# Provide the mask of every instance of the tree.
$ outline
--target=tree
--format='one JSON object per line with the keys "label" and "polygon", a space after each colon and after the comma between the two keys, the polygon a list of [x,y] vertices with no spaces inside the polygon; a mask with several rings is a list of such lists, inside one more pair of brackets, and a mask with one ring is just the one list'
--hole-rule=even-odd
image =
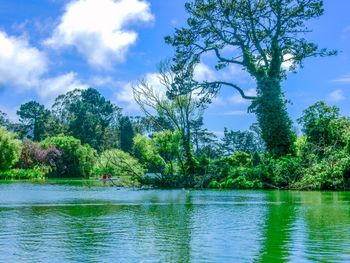
{"label": "tree", "polygon": [[229,86],[238,91],[243,98],[253,101],[249,109],[256,113],[259,125],[268,151],[275,156],[281,156],[291,152],[294,138],[291,128],[292,123],[286,110],[286,104],[281,87],[281,83],[286,77],[287,70],[296,71],[306,58],[316,56],[323,56],[332,55],[337,52],[318,48],[316,44],[307,41],[302,35],[311,31],[306,27],[306,22],[323,14],[323,0],[310,0],[306,1],[296,0],[196,0],[185,5],[187,11],[190,15],[187,28],[177,29],[174,37],[166,37],[166,42],[174,46],[176,53],[175,60],[177,69],[185,68],[187,64],[195,63],[199,61],[202,55],[213,53],[217,59],[216,69],[220,70],[231,65],[239,66],[250,74],[256,83],[257,97],[246,95],[243,89],[233,82],[219,81],[205,82],[201,85],[207,92],[215,94],[223,86]]}
{"label": "tree", "polygon": [[140,134],[137,134],[134,138],[133,142],[134,146],[134,155],[147,170],[150,173],[164,173],[165,168],[166,164],[164,160],[160,155],[158,150],[153,140],[150,139]]}
{"label": "tree", "polygon": [[207,128],[203,128],[203,119],[202,117],[193,123],[192,138],[191,138],[194,148],[194,152],[197,158],[218,158],[221,154],[221,145],[219,144],[217,136],[212,132],[208,131],[208,129]]}
{"label": "tree", "polygon": [[23,128],[23,132],[24,132],[23,136],[34,140],[35,141],[40,141],[45,138],[47,125],[49,119],[50,113],[44,106],[35,101],[31,101],[21,105],[19,111],[18,109],[17,114],[20,118],[20,122]]}
{"label": "tree", "polygon": [[120,118],[119,127],[120,125],[120,147],[124,152],[131,153],[133,148],[133,139],[135,135],[134,129],[129,117],[125,116]]}
{"label": "tree", "polygon": [[53,108],[55,114],[62,123],[67,127],[68,133],[81,140],[83,144],[87,143],[94,148],[100,151],[109,148],[116,147],[118,144],[118,122],[121,109],[114,105],[103,97],[97,90],[91,88],[84,90],[75,90],[59,96],[55,101]]}
{"label": "tree", "polygon": [[16,135],[14,133],[10,132],[5,129],[1,127],[0,128],[0,171],[2,171],[10,169],[19,159],[21,151],[21,143],[20,141],[16,139]]}
{"label": "tree", "polygon": [[158,115],[152,121],[163,130],[179,130],[182,137],[183,149],[185,153],[186,163],[185,174],[193,174],[195,167],[192,147],[191,144],[191,134],[195,122],[202,117],[205,106],[200,99],[200,96],[194,92],[196,83],[193,79],[193,69],[189,72],[180,72],[174,73],[169,62],[164,62],[159,65],[159,81],[161,88],[152,86],[144,80],[141,80],[139,84],[133,87],[134,94],[134,98],[146,115],[151,116],[155,113]]}
{"label": "tree", "polygon": [[166,172],[172,177],[176,172],[175,165],[177,161],[180,165],[182,172],[184,172],[186,168],[182,160],[182,148],[181,150],[182,144],[182,139],[180,131],[172,131],[166,130],[168,131],[159,132],[154,134],[152,140],[153,140],[158,151],[160,155],[163,159],[168,164],[168,168]]}
{"label": "tree", "polygon": [[303,111],[302,117],[297,120],[300,125],[302,125],[302,130],[307,138],[307,142],[314,144],[319,147],[322,148],[326,146],[340,146],[344,147],[347,142],[350,131],[350,119],[348,118],[341,117],[339,113],[339,108],[335,106],[328,106],[325,102],[321,101],[309,107]]}
{"label": "tree", "polygon": [[226,127],[224,130],[224,136],[222,139],[222,148],[225,155],[230,155],[237,151],[249,153],[253,154],[255,152],[262,152],[263,150],[262,143],[260,142],[260,138],[258,134],[254,132],[254,127],[256,126],[252,126],[249,131],[238,131],[228,130]]}
{"label": "tree", "polygon": [[4,127],[6,128],[10,126],[10,121],[8,119],[7,114],[1,111],[0,112],[0,127]]}

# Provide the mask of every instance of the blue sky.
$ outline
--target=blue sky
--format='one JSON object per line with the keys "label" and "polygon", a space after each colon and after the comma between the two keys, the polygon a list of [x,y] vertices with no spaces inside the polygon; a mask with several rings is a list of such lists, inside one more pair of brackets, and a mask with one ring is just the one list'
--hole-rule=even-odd
{"label": "blue sky", "polygon": [[[49,107],[56,96],[74,88],[85,88],[89,86],[96,88],[109,99],[124,109],[127,114],[141,114],[132,99],[131,84],[141,78],[145,78],[156,85],[156,65],[162,60],[172,56],[172,48],[164,44],[164,36],[172,34],[175,28],[184,25],[187,17],[183,7],[186,0],[87,0],[83,1],[73,0],[0,0],[0,110],[6,111],[13,120],[20,104],[35,99]],[[340,51],[339,56],[324,58],[312,58],[306,61],[304,68],[299,70],[298,74],[289,74],[283,86],[286,96],[292,103],[287,106],[293,120],[299,117],[303,109],[317,101],[324,100],[330,104],[339,106],[343,115],[350,115],[350,0],[325,0],[325,13],[323,17],[310,23],[313,32],[307,36],[321,47],[335,48]],[[206,127],[220,134],[224,127],[235,129],[247,129],[255,120],[254,115],[246,113],[247,105],[232,89],[224,88],[205,114]],[[213,58],[207,55],[196,72],[198,79],[223,78],[237,82],[249,92],[254,94],[254,84],[242,70],[233,67],[223,72],[218,72],[211,68]]]}

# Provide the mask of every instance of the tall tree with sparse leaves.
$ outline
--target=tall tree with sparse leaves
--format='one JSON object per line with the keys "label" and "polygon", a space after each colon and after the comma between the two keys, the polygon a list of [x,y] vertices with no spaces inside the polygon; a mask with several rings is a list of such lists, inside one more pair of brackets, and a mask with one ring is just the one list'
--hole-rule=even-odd
{"label": "tall tree with sparse leaves", "polygon": [[253,101],[249,110],[255,112],[260,126],[267,150],[274,156],[282,156],[291,152],[294,138],[291,128],[292,124],[286,109],[286,101],[282,92],[281,83],[286,77],[288,71],[295,71],[302,66],[303,61],[309,57],[333,55],[337,52],[318,48],[317,44],[307,41],[303,36],[310,31],[306,24],[310,20],[320,17],[323,13],[323,0],[196,0],[184,6],[189,14],[188,24],[186,28],[177,29],[174,37],[166,37],[166,42],[174,46],[176,53],[175,59],[178,69],[189,63],[198,62],[203,54],[212,53],[217,57],[216,69],[220,70],[231,65],[239,66],[250,74],[256,83],[257,96],[248,96],[240,86],[233,82],[222,81],[206,82],[202,83],[203,88],[215,95],[222,86],[228,86],[238,91],[243,98]]}

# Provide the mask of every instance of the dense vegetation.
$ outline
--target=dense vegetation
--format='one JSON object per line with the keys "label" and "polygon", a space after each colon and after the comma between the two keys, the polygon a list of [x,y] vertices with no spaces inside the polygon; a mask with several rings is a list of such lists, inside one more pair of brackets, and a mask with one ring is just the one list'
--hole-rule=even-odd
{"label": "dense vegetation", "polygon": [[[302,134],[298,135],[292,129],[293,123],[288,114],[281,84],[290,71],[296,71],[307,57],[332,55],[337,52],[318,49],[316,44],[308,42],[301,35],[308,31],[305,24],[308,20],[323,15],[322,0],[299,1],[291,0],[272,1],[268,0],[240,0],[228,1],[196,0],[186,6],[189,16],[187,28],[177,29],[173,37],[166,37],[166,42],[174,46],[175,54],[173,60],[162,62],[159,67],[159,81],[162,86],[161,91],[143,79],[133,87],[134,97],[145,116],[124,116],[121,108],[111,102],[94,89],[74,90],[57,97],[52,107],[48,109],[33,100],[21,105],[18,111],[19,123],[10,122],[4,112],[0,114],[0,178],[11,179],[24,179],[54,177],[99,177],[106,173],[122,178],[126,185],[147,185],[165,187],[253,188],[344,189],[350,188],[350,118],[341,116],[338,108],[319,102],[306,109],[297,121],[302,128]],[[204,128],[203,115],[207,106],[223,85],[229,86],[240,93],[242,98],[252,101],[248,111],[256,114],[257,122],[246,131],[224,129],[224,136],[220,138]],[[237,84],[218,80],[214,82],[199,82],[194,79],[194,71],[202,55],[213,52],[217,59],[216,69],[220,70],[233,64],[241,66],[256,82],[257,96],[247,96]],[[236,50],[234,54],[227,54],[226,50]],[[290,65],[287,69],[283,63]]]}

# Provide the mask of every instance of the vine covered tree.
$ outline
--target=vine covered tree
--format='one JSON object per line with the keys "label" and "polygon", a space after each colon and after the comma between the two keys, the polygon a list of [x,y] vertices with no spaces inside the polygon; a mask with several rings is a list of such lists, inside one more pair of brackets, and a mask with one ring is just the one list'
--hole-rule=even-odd
{"label": "vine covered tree", "polygon": [[231,65],[237,65],[249,73],[256,83],[257,96],[247,96],[243,89],[235,83],[222,81],[206,82],[202,83],[202,88],[212,94],[216,94],[223,85],[229,86],[238,91],[243,98],[253,101],[248,110],[256,113],[258,121],[267,150],[274,156],[282,156],[291,152],[294,138],[291,128],[292,124],[286,109],[286,102],[281,87],[281,83],[286,77],[288,71],[295,71],[302,66],[304,60],[309,57],[334,55],[337,51],[330,51],[326,49],[319,49],[317,45],[304,39],[304,35],[310,31],[306,24],[311,19],[320,17],[323,13],[323,0],[196,0],[185,5],[189,16],[187,28],[177,29],[174,37],[166,37],[166,42],[174,46],[176,54],[174,59],[179,69],[188,64],[200,61],[201,56],[207,53],[213,53],[217,59],[216,69],[220,70]]}

